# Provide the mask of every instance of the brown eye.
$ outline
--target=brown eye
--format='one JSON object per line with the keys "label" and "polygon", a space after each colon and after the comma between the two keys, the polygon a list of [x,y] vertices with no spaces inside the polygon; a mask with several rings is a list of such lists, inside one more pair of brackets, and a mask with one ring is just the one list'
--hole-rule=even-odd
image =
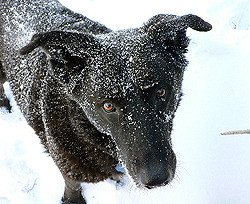
{"label": "brown eye", "polygon": [[110,112],[115,110],[114,105],[114,104],[109,101],[105,101],[107,102],[104,102],[103,106],[106,111]]}
{"label": "brown eye", "polygon": [[162,97],[166,94],[166,90],[163,88],[162,88],[158,90],[156,94],[158,97]]}

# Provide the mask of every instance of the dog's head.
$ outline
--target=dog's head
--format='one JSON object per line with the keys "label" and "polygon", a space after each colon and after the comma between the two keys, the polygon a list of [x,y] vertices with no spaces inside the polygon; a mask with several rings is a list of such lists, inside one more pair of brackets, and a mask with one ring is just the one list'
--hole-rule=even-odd
{"label": "dog's head", "polygon": [[184,72],[187,62],[184,57],[189,41],[186,35],[186,29],[190,27],[198,31],[208,31],[213,27],[195,15],[188,15],[180,17],[172,15],[157,15],[140,28],[108,33],[94,36],[89,34],[55,31],[35,35],[29,44],[20,51],[21,54],[27,54],[37,47],[41,47],[47,55],[51,66],[49,72],[65,88],[65,92],[82,107],[84,113],[95,127],[101,132],[111,135],[115,142],[120,156],[125,163],[129,173],[137,184],[151,188],[169,183],[174,177],[176,165],[176,158],[171,146],[171,133],[174,115],[181,98],[181,86]]}

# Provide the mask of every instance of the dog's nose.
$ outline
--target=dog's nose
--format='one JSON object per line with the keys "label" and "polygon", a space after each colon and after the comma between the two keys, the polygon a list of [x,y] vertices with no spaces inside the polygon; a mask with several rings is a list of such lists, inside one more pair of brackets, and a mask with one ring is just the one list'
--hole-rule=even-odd
{"label": "dog's nose", "polygon": [[146,169],[148,170],[142,169],[140,170],[139,175],[138,175],[141,182],[144,186],[150,189],[158,186],[162,186],[168,184],[173,178],[173,173],[171,173],[171,170],[161,169],[157,169],[157,167],[152,167],[154,168]]}
{"label": "dog's nose", "polygon": [[168,153],[167,155],[163,154],[158,155],[153,153],[145,155],[144,159],[139,161],[138,164],[139,164],[138,169],[138,177],[142,185],[148,188],[151,188],[165,185],[169,183],[173,180],[175,172],[176,164],[176,158],[173,152]]}

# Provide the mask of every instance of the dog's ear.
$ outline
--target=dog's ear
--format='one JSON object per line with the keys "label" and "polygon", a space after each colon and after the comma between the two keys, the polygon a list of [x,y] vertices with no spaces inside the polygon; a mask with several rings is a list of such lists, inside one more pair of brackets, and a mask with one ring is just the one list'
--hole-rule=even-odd
{"label": "dog's ear", "polygon": [[173,54],[177,54],[185,52],[187,47],[189,43],[189,39],[186,36],[186,31],[188,27],[198,31],[202,31],[206,32],[212,29],[212,25],[205,21],[199,17],[191,14],[182,16],[160,14],[151,18],[146,24],[142,27],[148,35],[149,39],[155,43],[159,43],[163,45],[169,52]]}
{"label": "dog's ear", "polygon": [[52,75],[58,79],[65,84],[69,83],[70,79],[75,75],[79,75],[82,71],[86,67],[93,56],[94,56],[96,51],[99,50],[98,46],[100,46],[96,39],[92,35],[76,33],[71,32],[55,31],[50,32],[42,33],[34,35],[29,44],[21,49],[19,52],[22,55],[28,54],[40,46],[46,54],[51,65]]}

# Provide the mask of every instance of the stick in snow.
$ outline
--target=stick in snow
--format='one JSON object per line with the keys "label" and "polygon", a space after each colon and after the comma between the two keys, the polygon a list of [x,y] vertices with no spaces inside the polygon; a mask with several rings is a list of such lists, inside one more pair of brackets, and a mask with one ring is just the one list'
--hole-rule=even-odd
{"label": "stick in snow", "polygon": [[250,134],[250,129],[246,129],[248,130],[244,130],[230,131],[222,133],[220,134],[223,135],[228,135],[241,134]]}

